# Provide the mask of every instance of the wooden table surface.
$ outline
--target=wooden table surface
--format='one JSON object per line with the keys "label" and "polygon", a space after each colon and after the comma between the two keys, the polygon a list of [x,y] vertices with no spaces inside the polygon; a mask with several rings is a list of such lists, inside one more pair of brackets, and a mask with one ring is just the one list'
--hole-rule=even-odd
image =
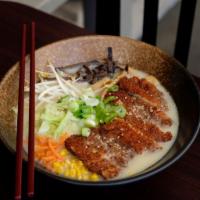
{"label": "wooden table surface", "polygon": [[[39,200],[62,199],[67,199],[76,197],[93,199],[100,198],[112,198],[121,196],[125,199],[131,199],[180,200],[200,200],[200,138],[198,137],[187,153],[176,163],[163,172],[141,182],[124,186],[104,188],[79,187],[70,185],[56,181],[37,172],[36,173],[35,191],[36,195],[35,199]],[[31,20],[35,20],[37,24],[37,29],[36,44],[37,48],[44,45],[60,39],[89,34],[86,30],[77,27],[61,20],[28,7],[14,3],[0,1],[0,80],[12,65],[19,60],[20,50],[20,24],[23,22],[30,22]],[[8,200],[13,199],[14,185],[15,157],[5,147],[1,141],[0,143],[0,200]],[[24,195],[26,190],[26,166],[24,168],[23,184]],[[200,87],[200,82],[197,78],[197,81]]]}

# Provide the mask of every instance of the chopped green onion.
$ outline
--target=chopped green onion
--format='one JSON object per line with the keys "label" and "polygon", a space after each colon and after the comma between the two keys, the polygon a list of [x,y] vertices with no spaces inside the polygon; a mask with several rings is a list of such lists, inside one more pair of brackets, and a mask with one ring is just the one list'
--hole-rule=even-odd
{"label": "chopped green onion", "polygon": [[99,100],[97,98],[93,97],[82,96],[84,97],[82,98],[86,105],[90,106],[94,107],[92,106],[97,106],[99,104]]}
{"label": "chopped green onion", "polygon": [[109,97],[105,98],[103,102],[106,104],[110,102],[111,102],[116,99],[116,96],[107,96]]}
{"label": "chopped green onion", "polygon": [[93,114],[94,115],[88,116],[89,117],[83,120],[85,121],[83,121],[86,126],[91,127],[96,127],[98,124],[96,118],[97,117]]}
{"label": "chopped green onion", "polygon": [[126,109],[122,106],[121,105],[117,105],[116,107],[115,105],[115,111],[119,117],[123,118],[124,116],[125,118],[126,113]]}
{"label": "chopped green onion", "polygon": [[119,90],[119,86],[115,84],[116,85],[114,85],[109,88],[108,87],[108,92],[115,92]]}
{"label": "chopped green onion", "polygon": [[79,103],[77,101],[73,101],[69,103],[68,108],[71,112],[74,112],[78,111],[79,107]]}
{"label": "chopped green onion", "polygon": [[92,114],[96,113],[95,112],[93,107],[89,106],[84,103],[83,103],[81,104],[80,104],[79,108],[76,112],[72,113],[77,117],[82,119],[83,117],[85,119]]}
{"label": "chopped green onion", "polygon": [[81,134],[82,136],[87,137],[90,135],[91,130],[88,128],[84,127],[83,129],[82,127]]}

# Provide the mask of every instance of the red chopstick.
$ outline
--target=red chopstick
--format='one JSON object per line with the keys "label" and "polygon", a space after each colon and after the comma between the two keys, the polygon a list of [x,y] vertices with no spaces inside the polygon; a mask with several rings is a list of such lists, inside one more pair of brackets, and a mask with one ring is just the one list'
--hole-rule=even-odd
{"label": "red chopstick", "polygon": [[[16,166],[15,189],[15,200],[21,200],[22,178],[22,163],[23,141],[23,133],[24,111],[24,95],[25,73],[25,63],[26,47],[27,29],[27,25],[23,23],[22,32],[22,40],[21,55],[19,71],[19,88],[18,105],[17,128],[16,151]],[[31,38],[30,61],[30,84],[29,107],[29,126],[28,149],[28,169],[27,190],[27,197],[34,197],[34,143],[35,121],[35,22],[31,22]]]}
{"label": "red chopstick", "polygon": [[16,149],[16,168],[15,187],[15,200],[20,200],[21,198],[21,192],[22,172],[22,161],[23,141],[23,130],[24,110],[24,90],[25,70],[25,63],[26,45],[26,41],[27,25],[23,23],[22,32],[21,57],[20,61],[19,72],[19,86],[18,103],[18,107],[17,126],[17,130]]}
{"label": "red chopstick", "polygon": [[31,43],[30,62],[30,86],[29,105],[29,129],[28,148],[28,178],[27,183],[28,181],[27,193],[28,197],[33,197],[34,193],[34,142],[35,122],[35,22],[32,22],[31,25]]}

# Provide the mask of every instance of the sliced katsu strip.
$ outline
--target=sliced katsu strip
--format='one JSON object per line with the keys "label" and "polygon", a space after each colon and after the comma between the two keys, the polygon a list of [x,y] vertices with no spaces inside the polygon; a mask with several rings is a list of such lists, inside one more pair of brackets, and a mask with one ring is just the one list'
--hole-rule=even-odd
{"label": "sliced katsu strip", "polygon": [[130,125],[134,130],[140,131],[143,135],[145,138],[145,136],[152,139],[153,140],[157,142],[166,142],[171,140],[172,139],[172,135],[171,132],[164,132],[159,129],[156,125],[152,123],[144,122],[141,118],[137,118],[134,114],[129,114],[131,115],[127,115],[125,119]]}
{"label": "sliced katsu strip", "polygon": [[145,150],[148,150],[153,151],[158,148],[160,148],[156,141],[155,142],[154,138],[150,137],[147,135],[143,134],[143,132],[136,128],[132,126],[131,125],[129,122],[123,119],[117,119],[112,122],[112,123],[102,126],[100,130],[101,134],[108,135],[115,135],[120,141],[128,146],[132,149],[137,153],[141,153]]}
{"label": "sliced katsu strip", "polygon": [[103,135],[100,134],[98,129],[94,129],[92,133],[89,137],[76,136],[72,136],[65,141],[66,148],[76,155],[79,159],[83,161],[84,164],[90,171],[95,172],[101,175],[106,179],[112,178],[118,175],[122,167],[126,166],[129,159],[133,157],[134,153],[127,145],[121,144],[120,140],[116,137],[118,136],[109,134]]}
{"label": "sliced katsu strip", "polygon": [[120,78],[119,85],[120,89],[124,90],[129,93],[136,94],[140,96],[149,102],[153,105],[160,108],[161,109],[165,110],[166,108],[166,103],[162,95],[163,95],[154,85],[145,79],[144,78],[140,79],[138,77],[134,77],[130,78],[125,77],[121,79]]}
{"label": "sliced katsu strip", "polygon": [[159,122],[163,125],[166,125],[171,126],[172,122],[171,118],[168,117],[165,113],[165,112],[156,107],[144,100],[140,97],[137,95],[129,94],[123,90],[120,89],[119,91],[115,92],[110,92],[105,96],[113,96],[117,97],[115,101],[115,103],[122,104],[126,107],[127,111],[133,113],[139,117],[146,121],[148,121],[152,119]]}

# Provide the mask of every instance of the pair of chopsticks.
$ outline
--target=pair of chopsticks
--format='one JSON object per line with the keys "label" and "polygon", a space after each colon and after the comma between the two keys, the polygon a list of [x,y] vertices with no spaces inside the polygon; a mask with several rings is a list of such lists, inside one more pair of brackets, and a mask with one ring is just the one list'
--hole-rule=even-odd
{"label": "pair of chopsticks", "polygon": [[[23,138],[23,133],[24,111],[24,96],[25,74],[25,64],[26,48],[27,38],[28,40],[27,33],[28,24],[23,24],[22,29],[21,57],[20,61],[19,72],[19,86],[18,105],[17,128],[16,151],[16,166],[15,189],[15,200],[21,200],[22,180],[22,172]],[[35,119],[35,22],[31,22],[31,34],[30,41],[31,45],[30,52],[30,84],[29,107],[29,127],[28,148],[28,163],[27,196],[32,198],[34,195],[34,141]]]}

